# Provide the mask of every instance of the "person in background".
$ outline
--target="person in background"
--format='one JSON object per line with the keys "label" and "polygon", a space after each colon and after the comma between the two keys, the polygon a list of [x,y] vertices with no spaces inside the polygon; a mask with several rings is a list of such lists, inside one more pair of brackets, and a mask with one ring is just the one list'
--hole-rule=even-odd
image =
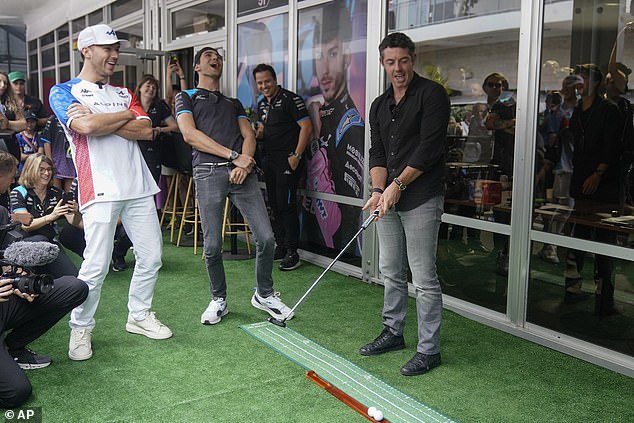
{"label": "person in background", "polygon": [[17,171],[21,172],[27,158],[31,155],[37,153],[44,153],[44,146],[39,134],[36,129],[37,123],[37,117],[32,112],[28,111],[25,113],[26,127],[23,131],[16,134],[16,138],[20,147],[21,153],[20,165]]}
{"label": "person in background", "polygon": [[185,141],[193,147],[193,176],[200,208],[204,240],[204,253],[212,296],[210,303],[201,316],[201,324],[212,325],[218,323],[228,313],[227,302],[227,285],[222,256],[222,233],[224,204],[227,197],[233,202],[247,220],[256,240],[256,289],[251,300],[252,305],[279,319],[289,319],[293,316],[273,288],[272,270],[275,242],[265,204],[253,169],[255,165],[254,155],[256,146],[255,134],[239,100],[228,98],[219,92],[224,61],[219,52],[213,47],[204,47],[195,55],[194,66],[199,81],[197,88],[180,92],[176,98],[177,121]]}
{"label": "person in background", "polygon": [[[74,224],[77,213],[77,203],[73,201],[64,201],[60,190],[52,186],[52,181],[55,169],[51,160],[41,153],[36,153],[28,157],[18,181],[19,185],[11,191],[11,208],[13,214],[30,214],[33,218],[32,223],[21,225],[24,232],[23,241],[43,241],[56,243],[55,238],[57,234],[55,223],[60,217],[65,217],[69,224]],[[55,277],[59,277],[67,275],[77,276],[78,269],[66,255],[62,247],[55,261],[43,266],[40,273],[48,273]]]}
{"label": "person in background", "polygon": [[53,183],[54,186],[64,191],[69,192],[72,184],[76,177],[76,172],[72,158],[70,145],[63,128],[58,119],[54,114],[49,117],[42,133],[41,138],[44,143],[44,150],[46,155],[53,160],[56,171]]}
{"label": "person in background", "polygon": [[[142,155],[157,185],[161,174],[161,160],[162,134],[178,131],[178,126],[172,115],[170,107],[158,96],[159,83],[154,76],[149,74],[143,76],[134,93],[141,106],[152,122],[152,140],[138,140]],[[125,257],[132,243],[123,226],[119,225],[116,232],[112,258],[112,270],[121,272],[127,268]]]}
{"label": "person in background", "polygon": [[48,112],[40,99],[26,94],[26,78],[24,73],[20,71],[15,71],[8,74],[9,79],[19,105],[25,113],[30,112],[37,117],[37,128],[40,129],[44,127],[49,116]]}
{"label": "person in background", "polygon": [[23,131],[26,127],[26,122],[22,108],[19,103],[10,83],[8,75],[4,72],[0,71],[0,104],[3,108],[3,113],[7,120],[7,129],[16,132]]}
{"label": "person in background", "polygon": [[392,33],[383,39],[379,46],[380,61],[392,85],[384,93],[373,101],[369,116],[371,144],[369,165],[372,185],[371,196],[362,209],[372,211],[379,209],[377,224],[379,248],[379,269],[384,281],[383,331],[375,340],[359,349],[360,355],[371,356],[405,348],[403,333],[408,306],[407,262],[411,271],[413,285],[416,291],[416,306],[418,325],[418,343],[415,354],[400,370],[401,374],[408,376],[424,374],[441,364],[440,345],[440,330],[442,314],[442,292],[436,269],[436,254],[441,216],[443,212],[445,181],[445,141],[450,112],[450,102],[445,89],[438,83],[421,77],[414,72],[415,44],[406,34]]}
{"label": "person in background", "polygon": [[313,129],[304,101],[298,95],[279,86],[275,71],[271,65],[259,64],[253,70],[253,75],[262,97],[258,100],[258,125],[255,137],[264,140],[264,154],[265,160],[264,173],[267,190],[268,204],[273,213],[272,226],[276,241],[274,259],[282,259],[279,268],[284,271],[296,269],[301,264],[297,251],[299,244],[299,219],[296,192],[304,162],[302,158]]}
{"label": "person in background", "polygon": [[[617,105],[611,101],[605,99],[598,93],[604,76],[599,67],[593,64],[584,64],[575,66],[574,73],[582,78],[584,83],[577,86],[581,98],[572,115],[570,126],[574,139],[573,168],[570,189],[575,211],[581,212],[586,208],[594,208],[597,204],[619,206],[622,193],[620,183],[620,169],[621,137],[624,124],[621,120],[621,114]],[[596,253],[594,258],[595,306],[595,314],[605,316],[617,313],[614,304],[614,258]],[[582,290],[582,272],[586,256],[586,252],[569,249],[566,259],[565,284],[565,302],[575,302],[587,298],[587,294]],[[612,244],[616,244],[616,231],[576,224],[574,228],[574,237]]]}
{"label": "person in background", "polygon": [[169,338],[173,335],[171,330],[159,321],[151,309],[155,286],[161,265],[162,237],[153,197],[159,190],[142,156],[136,139],[151,139],[153,134],[150,119],[137,102],[136,98],[128,89],[111,86],[106,81],[113,75],[119,56],[121,42],[112,28],[103,24],[86,27],[78,35],[77,46],[84,59],[81,71],[77,77],[52,87],[49,97],[51,106],[65,130],[71,146],[72,156],[78,172],[78,197],[87,244],[78,277],[89,285],[90,291],[86,301],[71,312],[70,324],[69,357],[73,360],[86,360],[92,357],[92,331],[95,326],[95,313],[99,302],[102,285],[108,271],[112,253],[114,234],[119,216],[133,242],[136,262],[129,289],[126,331],[156,340]]}

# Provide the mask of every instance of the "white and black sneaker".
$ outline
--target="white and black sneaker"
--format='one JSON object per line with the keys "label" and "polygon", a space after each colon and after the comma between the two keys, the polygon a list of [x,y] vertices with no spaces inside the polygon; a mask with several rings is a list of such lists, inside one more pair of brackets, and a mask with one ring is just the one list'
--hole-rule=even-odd
{"label": "white and black sneaker", "polygon": [[295,251],[289,251],[284,258],[280,264],[279,269],[283,271],[288,271],[293,270],[299,267],[301,263],[300,262],[299,254]]}
{"label": "white and black sneaker", "polygon": [[284,319],[289,321],[294,315],[294,313],[290,313],[291,309],[284,304],[279,297],[279,293],[275,293],[267,297],[261,297],[256,290],[251,300],[251,303],[254,307],[265,311],[275,318],[280,320]]}
{"label": "white and black sneaker", "polygon": [[220,322],[222,317],[228,313],[228,308],[226,302],[224,298],[213,298],[206,309],[201,316],[201,323],[205,325],[212,325]]}

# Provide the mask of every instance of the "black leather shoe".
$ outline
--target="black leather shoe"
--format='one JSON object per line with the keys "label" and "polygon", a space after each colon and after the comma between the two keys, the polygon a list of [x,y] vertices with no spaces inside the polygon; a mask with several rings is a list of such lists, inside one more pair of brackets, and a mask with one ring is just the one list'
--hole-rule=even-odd
{"label": "black leather shoe", "polygon": [[360,348],[359,353],[365,356],[378,355],[386,352],[398,350],[405,348],[404,339],[402,335],[399,336],[392,334],[388,327],[384,327],[384,328],[380,335],[372,342]]}
{"label": "black leather shoe", "polygon": [[432,369],[439,366],[441,363],[441,358],[440,353],[429,355],[417,352],[412,359],[411,359],[400,369],[400,373],[407,376],[420,375],[426,373]]}

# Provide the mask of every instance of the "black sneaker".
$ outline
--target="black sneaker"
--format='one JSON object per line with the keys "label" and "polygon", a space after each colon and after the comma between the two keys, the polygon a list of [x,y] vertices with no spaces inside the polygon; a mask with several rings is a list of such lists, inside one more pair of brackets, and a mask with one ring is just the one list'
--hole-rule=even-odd
{"label": "black sneaker", "polygon": [[10,354],[14,359],[21,369],[34,369],[43,368],[49,366],[52,362],[52,358],[48,356],[40,355],[26,348],[21,348],[23,349],[9,351]]}
{"label": "black sneaker", "polygon": [[127,265],[125,261],[124,257],[117,255],[113,254],[112,259],[112,270],[116,272],[120,272],[125,270],[127,269]]}
{"label": "black sneaker", "polygon": [[404,339],[402,335],[395,335],[390,331],[388,327],[384,327],[384,328],[380,335],[372,342],[360,348],[359,353],[365,356],[378,355],[387,352],[399,350],[405,348]]}
{"label": "black sneaker", "polygon": [[276,261],[284,259],[286,255],[286,250],[285,248],[278,245],[275,247],[274,256],[274,261]]}
{"label": "black sneaker", "polygon": [[280,264],[279,269],[283,271],[288,271],[296,269],[300,266],[300,260],[299,256],[297,252],[293,251],[294,252],[288,252]]}
{"label": "black sneaker", "polygon": [[421,375],[437,367],[441,364],[441,358],[440,353],[429,355],[417,352],[412,359],[409,360],[400,370],[400,374],[407,376]]}

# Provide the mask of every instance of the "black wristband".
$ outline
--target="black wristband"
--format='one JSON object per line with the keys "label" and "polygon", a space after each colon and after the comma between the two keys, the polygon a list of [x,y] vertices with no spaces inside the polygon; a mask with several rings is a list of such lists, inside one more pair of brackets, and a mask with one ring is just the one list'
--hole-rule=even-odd
{"label": "black wristband", "polygon": [[376,187],[375,187],[371,189],[371,193],[377,193],[381,194],[385,191],[383,189]]}

